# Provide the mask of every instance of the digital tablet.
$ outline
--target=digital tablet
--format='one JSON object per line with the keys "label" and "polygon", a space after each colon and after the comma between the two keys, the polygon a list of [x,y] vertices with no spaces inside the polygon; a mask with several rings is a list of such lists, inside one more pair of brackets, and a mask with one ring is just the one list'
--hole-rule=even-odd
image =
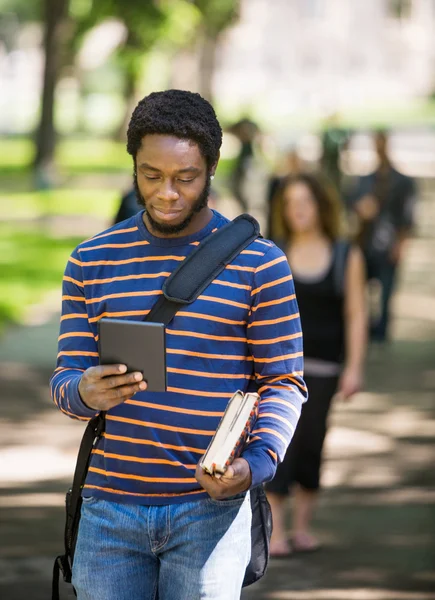
{"label": "digital tablet", "polygon": [[115,364],[125,364],[128,372],[140,371],[148,385],[147,391],[160,392],[165,392],[167,387],[166,374],[166,359],[165,326],[160,323],[145,322],[117,319],[102,318],[98,322],[98,345],[100,365]]}

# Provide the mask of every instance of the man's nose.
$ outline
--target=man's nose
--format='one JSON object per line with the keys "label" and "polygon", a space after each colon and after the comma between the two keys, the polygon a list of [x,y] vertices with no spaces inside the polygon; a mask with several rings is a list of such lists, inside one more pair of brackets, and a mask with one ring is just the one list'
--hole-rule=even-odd
{"label": "man's nose", "polygon": [[174,187],[172,180],[164,180],[159,188],[157,196],[161,200],[168,201],[168,202],[177,200],[180,196]]}

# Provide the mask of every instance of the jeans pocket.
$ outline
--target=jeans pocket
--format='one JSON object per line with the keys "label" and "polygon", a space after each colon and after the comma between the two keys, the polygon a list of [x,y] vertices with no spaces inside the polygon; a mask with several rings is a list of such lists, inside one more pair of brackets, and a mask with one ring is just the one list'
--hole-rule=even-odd
{"label": "jeans pocket", "polygon": [[88,506],[98,501],[98,500],[99,499],[94,496],[89,496],[87,497],[82,497],[82,502],[83,504]]}
{"label": "jeans pocket", "polygon": [[216,506],[229,507],[234,507],[241,506],[246,496],[247,492],[243,492],[221,500],[217,500],[210,497],[208,500],[210,503]]}

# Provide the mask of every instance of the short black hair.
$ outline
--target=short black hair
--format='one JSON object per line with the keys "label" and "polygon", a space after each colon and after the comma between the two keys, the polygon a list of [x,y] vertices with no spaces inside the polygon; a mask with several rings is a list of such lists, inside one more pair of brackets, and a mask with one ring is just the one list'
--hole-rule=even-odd
{"label": "short black hair", "polygon": [[143,137],[149,134],[158,134],[171,135],[182,139],[191,140],[197,143],[204,158],[209,168],[217,162],[222,141],[222,131],[214,110],[210,103],[198,94],[187,91],[173,89],[164,91],[151,93],[140,101],[133,112],[127,132],[127,152],[135,159]]}

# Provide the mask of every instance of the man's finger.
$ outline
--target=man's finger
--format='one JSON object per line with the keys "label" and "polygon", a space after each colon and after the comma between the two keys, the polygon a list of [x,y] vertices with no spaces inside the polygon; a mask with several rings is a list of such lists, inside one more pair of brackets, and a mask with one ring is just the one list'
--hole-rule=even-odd
{"label": "man's finger", "polygon": [[235,470],[233,465],[229,465],[222,476],[225,479],[233,479],[236,475],[237,474]]}
{"label": "man's finger", "polygon": [[125,385],[132,385],[143,382],[143,377],[142,373],[138,372],[130,373],[124,375],[118,375],[105,377],[101,379],[102,384],[104,387],[104,389],[110,390],[114,388],[118,388]]}
{"label": "man's finger", "polygon": [[89,368],[87,371],[88,376],[94,379],[100,379],[112,375],[118,375],[126,373],[127,369],[127,366],[122,364],[115,364],[111,365],[101,365],[94,367]]}
{"label": "man's finger", "polygon": [[117,387],[110,390],[106,392],[106,396],[111,400],[117,400],[115,399],[123,400],[127,399],[140,391],[146,391],[147,384],[143,380],[141,382],[135,385],[126,385]]}

